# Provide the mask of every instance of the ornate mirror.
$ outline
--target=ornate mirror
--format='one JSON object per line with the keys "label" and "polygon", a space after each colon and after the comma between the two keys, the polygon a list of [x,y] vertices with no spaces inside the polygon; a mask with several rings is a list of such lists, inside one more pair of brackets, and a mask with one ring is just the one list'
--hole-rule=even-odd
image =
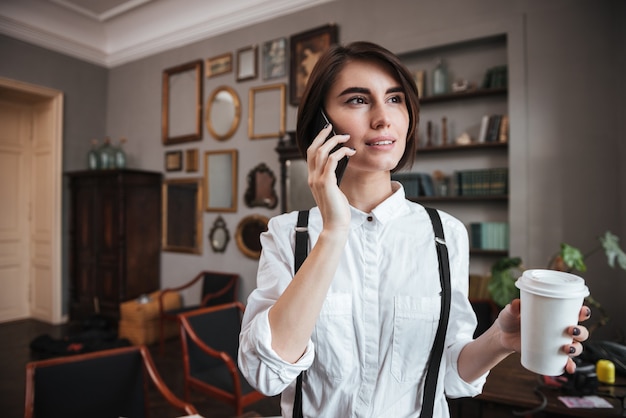
{"label": "ornate mirror", "polygon": [[163,224],[162,231],[162,243],[164,251],[182,252],[198,254],[202,254],[202,232],[203,228],[202,217],[202,179],[174,179],[164,180],[162,188],[163,197],[162,202]]}
{"label": "ornate mirror", "polygon": [[265,163],[261,163],[249,172],[247,180],[248,182],[248,186],[244,196],[244,199],[248,207],[265,207],[272,209],[276,207],[278,202],[278,198],[274,188],[276,180],[274,174]]}
{"label": "ornate mirror", "polygon": [[224,252],[229,241],[230,237],[229,232],[226,226],[224,219],[220,216],[218,216],[215,221],[209,233],[209,241],[213,251],[219,253]]}
{"label": "ornate mirror", "polygon": [[162,82],[162,142],[166,145],[202,140],[202,107],[203,77],[202,70],[203,62],[199,60],[164,70]]}
{"label": "ornate mirror", "polygon": [[249,215],[242,219],[238,225],[235,236],[236,242],[238,247],[243,254],[250,258],[259,259],[261,252],[260,233],[267,231],[267,225],[269,221],[267,217],[260,215]]}
{"label": "ornate mirror", "polygon": [[237,208],[237,150],[224,150],[220,151],[209,151],[205,152],[205,210],[209,212],[235,212]]}
{"label": "ornate mirror", "polygon": [[239,98],[235,90],[227,86],[221,86],[214,90],[208,100],[206,112],[206,125],[209,132],[215,139],[223,141],[232,137],[239,126],[241,113],[241,106]]}

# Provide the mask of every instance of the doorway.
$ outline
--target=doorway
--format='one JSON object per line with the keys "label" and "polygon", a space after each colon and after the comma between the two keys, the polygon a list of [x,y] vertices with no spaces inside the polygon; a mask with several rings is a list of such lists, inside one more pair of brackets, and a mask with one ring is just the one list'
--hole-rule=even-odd
{"label": "doorway", "polygon": [[27,318],[33,318],[54,324],[65,322],[66,318],[62,310],[61,250],[62,127],[63,95],[60,91],[0,77],[0,289],[0,323]]}

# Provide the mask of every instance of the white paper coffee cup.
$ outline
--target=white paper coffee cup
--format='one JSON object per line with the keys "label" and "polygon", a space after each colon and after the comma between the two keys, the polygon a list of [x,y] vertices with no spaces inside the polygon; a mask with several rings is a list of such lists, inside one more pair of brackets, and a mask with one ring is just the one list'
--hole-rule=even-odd
{"label": "white paper coffee cup", "polygon": [[577,325],[580,309],[585,297],[589,295],[589,291],[582,278],[574,274],[550,270],[534,269],[525,271],[515,284],[520,290],[521,308],[521,364],[527,369],[536,373],[548,376],[557,376],[563,374],[568,356],[562,349],[563,345],[570,344],[572,340],[571,335],[567,333],[568,326]]}

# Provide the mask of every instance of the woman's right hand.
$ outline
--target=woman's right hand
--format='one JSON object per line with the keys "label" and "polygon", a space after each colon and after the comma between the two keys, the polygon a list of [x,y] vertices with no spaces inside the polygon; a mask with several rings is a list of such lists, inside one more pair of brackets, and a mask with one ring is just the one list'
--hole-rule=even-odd
{"label": "woman's right hand", "polygon": [[336,135],[325,141],[326,137],[331,133],[332,127],[329,123],[318,134],[312,142],[307,151],[308,183],[324,221],[324,228],[348,228],[350,221],[350,213],[348,200],[338,187],[335,172],[338,163],[343,157],[354,155],[355,150],[344,146],[331,154],[331,150],[338,144],[344,143],[349,140],[350,135]]}

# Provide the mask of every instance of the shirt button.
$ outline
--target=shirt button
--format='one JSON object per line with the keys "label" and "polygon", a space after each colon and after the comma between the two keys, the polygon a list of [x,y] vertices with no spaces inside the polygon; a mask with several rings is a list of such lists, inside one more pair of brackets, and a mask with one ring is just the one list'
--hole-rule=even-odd
{"label": "shirt button", "polygon": [[368,216],[367,219],[370,223],[371,222],[373,221],[373,217],[372,216]]}

